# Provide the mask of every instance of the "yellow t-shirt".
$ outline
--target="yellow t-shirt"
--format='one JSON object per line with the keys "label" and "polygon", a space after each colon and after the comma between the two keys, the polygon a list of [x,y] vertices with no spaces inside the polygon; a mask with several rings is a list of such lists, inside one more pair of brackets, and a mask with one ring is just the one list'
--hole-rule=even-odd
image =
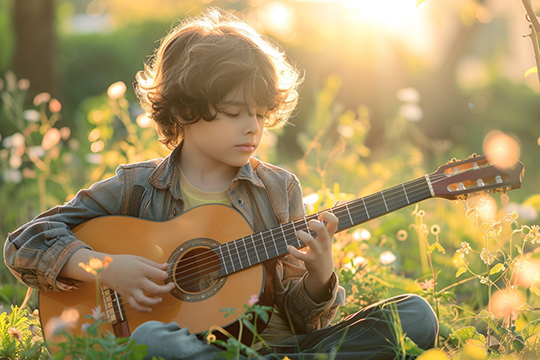
{"label": "yellow t-shirt", "polygon": [[215,203],[231,206],[231,202],[228,193],[228,188],[220,191],[204,191],[199,189],[189,182],[189,181],[185,176],[183,172],[180,167],[180,184],[182,191],[182,195],[184,202],[184,212],[189,210],[197,206],[208,204],[217,204]]}
{"label": "yellow t-shirt", "polygon": [[[228,206],[232,206],[228,193],[228,189],[220,191],[204,191],[199,189],[189,182],[180,168],[180,182],[184,204],[184,212],[189,210],[197,206],[208,204],[223,204]],[[278,315],[274,313],[266,327],[260,335],[269,344],[274,344],[292,336],[292,333],[287,323]],[[252,346],[253,349],[258,350],[263,346],[262,342],[258,341]]]}

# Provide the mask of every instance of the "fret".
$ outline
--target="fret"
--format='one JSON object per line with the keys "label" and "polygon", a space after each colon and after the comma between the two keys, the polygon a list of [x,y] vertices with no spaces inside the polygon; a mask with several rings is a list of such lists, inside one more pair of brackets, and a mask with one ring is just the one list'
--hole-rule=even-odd
{"label": "fret", "polygon": [[[242,269],[239,262],[239,256],[238,251],[235,255],[232,250],[231,252],[231,248],[230,242],[227,244],[229,252],[229,257],[230,257],[234,272],[238,271]],[[235,264],[235,260],[237,260],[237,263],[235,267]],[[233,251],[235,249],[233,248],[232,248]]]}
{"label": "fret", "polygon": [[286,249],[288,244],[287,239],[287,237],[285,233],[283,228],[283,224],[280,224],[281,232],[282,232],[285,246],[285,251]]}
{"label": "fret", "polygon": [[398,186],[385,190],[386,195],[385,199],[387,200],[388,208],[390,212],[406,206],[410,204],[406,196],[404,195],[402,187]]}
{"label": "fret", "polygon": [[353,220],[347,203],[345,203],[345,208],[349,217],[349,219],[352,227],[354,225],[354,221]]}
{"label": "fret", "polygon": [[231,266],[232,266],[232,272],[236,272],[236,271],[233,261],[229,245],[229,243],[227,243],[225,244],[227,251],[227,253],[229,257]]}
{"label": "fret", "polygon": [[368,196],[364,198],[365,200],[364,204],[366,205],[369,204],[370,216],[370,218],[375,218],[382,215],[387,213],[384,206],[382,202],[382,193],[380,192],[375,194]]}
{"label": "fret", "polygon": [[258,247],[256,246],[255,241],[253,235],[251,235],[252,242],[254,247],[256,256],[257,258],[257,262],[260,263],[261,261],[259,257],[258,251]]}
{"label": "fret", "polygon": [[371,218],[368,211],[367,206],[366,206],[364,198],[361,198],[364,208],[366,212],[367,218],[369,219]]}
{"label": "fret", "polygon": [[267,230],[269,231],[275,248],[276,252],[276,256],[280,255],[279,254],[279,252],[276,241],[275,240],[274,235],[272,229]]}
{"label": "fret", "polygon": [[388,206],[385,199],[383,192],[381,191],[380,193],[385,206],[388,213],[390,210],[388,208]]}
{"label": "fret", "polygon": [[[246,245],[246,251],[250,260],[250,264],[255,264],[260,263],[253,237],[254,236],[250,234],[251,242],[248,240],[247,244],[244,240],[244,244]],[[254,259],[252,261],[251,258],[252,258]]]}
{"label": "fret", "polygon": [[238,260],[240,264],[240,269],[243,269],[247,267],[248,266],[244,266],[241,254],[240,255],[240,251],[238,247],[237,241],[238,240],[234,241],[234,246],[235,244],[236,251],[238,255]]}
{"label": "fret", "polygon": [[220,249],[221,261],[223,265],[223,270],[225,271],[226,275],[229,275],[230,272],[228,270],[226,265],[225,258],[223,252],[222,245],[217,247]]}
{"label": "fret", "polygon": [[266,255],[266,259],[264,260],[266,260],[270,259],[270,257],[268,253],[264,238],[262,234],[262,231],[260,234],[262,242],[263,247]]}
{"label": "fret", "polygon": [[249,257],[249,253],[245,242],[245,238],[240,239],[242,240],[244,246],[244,250],[246,254],[246,255],[249,265],[250,268],[252,265],[251,261]]}
{"label": "fret", "polygon": [[301,247],[301,244],[297,236],[296,235],[297,232],[296,227],[294,222],[291,222],[291,223],[293,227],[293,234],[295,239],[297,243],[297,247]]}
{"label": "fret", "polygon": [[408,205],[410,205],[411,204],[409,199],[405,188],[405,184],[402,184],[403,191],[407,201]]}
{"label": "fret", "polygon": [[428,198],[431,197],[429,187],[427,186],[426,179],[422,177],[413,181],[408,182],[404,184],[404,188],[407,194],[407,198],[411,201],[411,204],[415,203]]}

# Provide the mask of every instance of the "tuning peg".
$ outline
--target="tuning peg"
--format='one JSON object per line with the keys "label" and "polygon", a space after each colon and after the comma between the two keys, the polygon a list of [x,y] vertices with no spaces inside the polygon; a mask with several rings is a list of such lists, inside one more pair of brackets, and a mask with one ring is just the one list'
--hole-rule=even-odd
{"label": "tuning peg", "polygon": [[475,158],[480,156],[475,153],[471,154],[468,158],[469,159]]}
{"label": "tuning peg", "polygon": [[453,163],[460,161],[459,160],[455,158],[453,158],[446,164],[450,164]]}

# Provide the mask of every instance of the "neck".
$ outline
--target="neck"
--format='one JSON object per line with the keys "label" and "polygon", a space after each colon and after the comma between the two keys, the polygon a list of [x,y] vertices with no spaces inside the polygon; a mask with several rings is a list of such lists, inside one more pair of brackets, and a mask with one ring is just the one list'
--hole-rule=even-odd
{"label": "neck", "polygon": [[204,191],[220,191],[228,189],[230,183],[236,176],[240,168],[230,166],[225,164],[208,163],[194,151],[190,151],[189,146],[184,146],[180,153],[179,164],[184,175],[190,183],[198,189]]}
{"label": "neck", "polygon": [[[220,271],[221,276],[230,274],[262,262],[288,253],[287,246],[291,245],[297,248],[306,246],[294,234],[299,230],[304,230],[316,236],[315,232],[309,229],[308,224],[309,220],[318,218],[320,213],[316,213],[305,218],[288,223],[223,244],[214,250],[221,259],[223,265]],[[338,231],[342,231],[367,221],[434,196],[431,191],[431,183],[428,177],[423,177],[382,191],[371,195],[341,204],[325,211],[332,212],[339,220]]]}

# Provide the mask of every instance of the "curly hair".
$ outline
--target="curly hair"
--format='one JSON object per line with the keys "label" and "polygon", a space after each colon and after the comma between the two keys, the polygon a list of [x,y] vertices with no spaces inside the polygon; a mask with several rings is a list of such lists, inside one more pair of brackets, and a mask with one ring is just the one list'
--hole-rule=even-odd
{"label": "curly hair", "polygon": [[242,86],[253,102],[250,106],[268,108],[265,118],[265,127],[270,129],[281,127],[286,124],[298,101],[297,89],[302,80],[300,72],[286,55],[280,46],[268,38],[262,36],[244,22],[228,12],[215,7],[209,7],[197,16],[185,19],[165,36],[152,57],[145,65],[144,70],[137,73],[134,85],[136,94],[143,109],[155,123],[160,142],[172,150],[180,143],[184,135],[184,126],[201,120],[210,121],[215,119],[219,111],[219,104],[230,92]]}

